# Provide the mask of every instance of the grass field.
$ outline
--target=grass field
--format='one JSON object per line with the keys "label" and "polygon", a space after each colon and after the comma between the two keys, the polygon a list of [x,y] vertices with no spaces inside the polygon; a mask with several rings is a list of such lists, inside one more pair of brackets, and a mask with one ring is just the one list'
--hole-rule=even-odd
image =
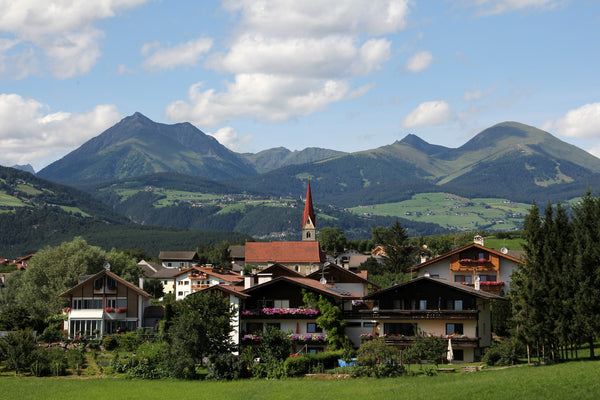
{"label": "grass field", "polygon": [[242,399],[246,400],[267,399],[313,400],[318,399],[413,399],[417,400],[488,399],[575,399],[580,400],[600,398],[600,361],[575,361],[551,366],[521,366],[502,369],[493,369],[472,373],[443,373],[430,377],[424,375],[389,379],[327,379],[307,378],[280,380],[246,380],[230,382],[163,380],[155,381],[130,380],[122,378],[58,378],[0,377],[0,398],[5,399],[151,399]]}
{"label": "grass field", "polygon": [[527,204],[511,202],[505,199],[489,198],[477,198],[469,199],[446,193],[422,193],[413,196],[410,200],[398,202],[356,207],[350,209],[357,214],[368,214],[401,217],[414,221],[435,223],[441,226],[459,231],[475,231],[483,228],[506,231],[522,229],[522,223],[531,206]]}

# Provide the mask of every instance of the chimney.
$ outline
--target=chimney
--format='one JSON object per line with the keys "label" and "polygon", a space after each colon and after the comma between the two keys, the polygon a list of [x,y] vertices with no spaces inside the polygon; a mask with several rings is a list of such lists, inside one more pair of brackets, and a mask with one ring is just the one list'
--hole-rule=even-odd
{"label": "chimney", "polygon": [[484,238],[480,235],[475,235],[474,238],[474,243],[479,245],[484,246]]}

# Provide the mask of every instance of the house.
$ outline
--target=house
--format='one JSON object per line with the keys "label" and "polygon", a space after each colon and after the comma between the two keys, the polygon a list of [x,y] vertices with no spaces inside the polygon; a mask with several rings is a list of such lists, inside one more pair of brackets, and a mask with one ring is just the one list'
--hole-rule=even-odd
{"label": "house", "polygon": [[220,268],[208,266],[198,267],[185,268],[174,275],[175,283],[175,296],[176,300],[180,300],[193,293],[209,287],[209,286],[225,284],[234,285],[239,284],[243,281],[243,277],[238,273]]}
{"label": "house", "polygon": [[143,316],[145,308],[150,306],[151,295],[105,268],[103,270],[93,275],[82,278],[79,284],[59,295],[69,299],[71,305],[64,311],[67,316],[65,327],[70,338],[81,334],[90,335],[103,335],[135,330],[144,326]]}
{"label": "house", "polygon": [[162,266],[169,268],[189,268],[200,263],[200,259],[196,251],[161,251],[159,254],[159,258],[162,262]]}
{"label": "house", "polygon": [[[310,292],[323,296],[343,310],[352,310],[353,302],[361,299],[362,295],[345,290],[331,284],[323,283],[311,278],[286,276],[265,277],[253,286],[245,287],[242,293],[250,297],[245,298],[241,308],[241,345],[255,345],[260,336],[270,325],[286,332],[290,332],[290,337],[294,345],[293,351],[318,352],[326,348],[327,344],[327,334],[317,324],[318,310],[304,308],[303,292]],[[253,282],[250,278],[246,282]]]}
{"label": "house", "polygon": [[482,290],[489,291],[495,293],[508,293],[510,290],[511,274],[520,265],[525,263],[521,260],[510,255],[507,251],[498,251],[484,246],[482,237],[477,235],[473,243],[412,267],[408,269],[419,277],[426,276],[444,279],[454,282],[459,282],[472,287],[478,284]]}
{"label": "house", "polygon": [[144,283],[149,280],[156,279],[160,281],[163,285],[163,294],[175,293],[175,276],[180,272],[180,268],[165,267],[161,265],[143,260],[141,260],[138,265],[142,271],[142,278],[143,282],[141,286],[144,287]]}
{"label": "house", "polygon": [[492,341],[490,300],[506,300],[501,296],[472,288],[461,283],[427,277],[421,277],[366,296],[364,300],[373,302],[373,309],[361,312],[365,318],[372,318],[372,331],[362,337],[367,340],[376,337],[384,337],[386,344],[404,348],[415,343],[415,335],[431,335],[451,340],[455,362],[471,362],[478,361],[486,348],[490,346]]}

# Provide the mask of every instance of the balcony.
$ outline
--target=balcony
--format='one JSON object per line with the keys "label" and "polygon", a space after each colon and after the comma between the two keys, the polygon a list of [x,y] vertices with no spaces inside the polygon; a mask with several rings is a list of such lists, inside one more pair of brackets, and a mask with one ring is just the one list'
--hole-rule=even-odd
{"label": "balcony", "polygon": [[[479,337],[468,337],[464,335],[444,335],[439,337],[440,339],[445,340],[451,339],[454,347],[464,348],[467,347],[477,347],[479,343]],[[401,335],[383,335],[382,338],[387,345],[400,346],[409,346],[415,343],[415,336]],[[372,340],[379,337],[368,334],[363,334],[361,337],[361,342]]]}
{"label": "balcony", "polygon": [[263,308],[259,309],[245,310],[241,312],[241,317],[246,318],[254,319],[261,318],[295,319],[313,319],[317,317],[319,313],[318,310],[297,308]]}
{"label": "balcony", "polygon": [[[360,311],[360,317],[374,319],[408,319],[412,320],[433,319],[437,319],[450,320],[454,319],[459,320],[473,320],[477,318],[478,310],[472,310],[411,310],[389,309],[381,309],[377,310]],[[343,315],[347,318],[346,313]]]}
{"label": "balcony", "polygon": [[191,286],[191,290],[194,291],[198,291],[210,287],[210,284],[192,284]]}

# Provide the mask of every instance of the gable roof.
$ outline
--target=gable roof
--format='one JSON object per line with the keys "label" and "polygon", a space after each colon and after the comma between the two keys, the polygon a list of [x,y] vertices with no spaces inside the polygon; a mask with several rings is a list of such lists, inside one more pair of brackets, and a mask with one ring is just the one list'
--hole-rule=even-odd
{"label": "gable roof", "polygon": [[333,275],[338,277],[342,277],[343,280],[336,282],[339,283],[360,283],[372,285],[378,289],[378,286],[361,276],[333,263],[326,263],[318,270],[313,272],[306,277],[308,278],[318,280],[323,276],[327,279],[327,277]]}
{"label": "gable roof", "polygon": [[303,275],[281,264],[277,263],[266,268],[260,272],[261,274],[270,273],[275,277],[280,276],[303,277]]}
{"label": "gable roof", "polygon": [[159,254],[159,259],[163,261],[167,260],[178,261],[193,261],[198,260],[197,252],[193,251],[161,251]]}
{"label": "gable roof", "polygon": [[280,242],[247,242],[245,252],[246,257],[245,259],[246,263],[277,263],[288,264],[301,263],[305,264],[310,263],[320,263],[324,260],[324,256],[320,249],[318,241],[284,241]]}
{"label": "gable roof", "polygon": [[409,268],[409,271],[417,271],[422,268],[459,253],[473,248],[480,250],[486,251],[499,257],[520,264],[524,264],[523,261],[514,257],[496,250],[474,243],[470,244],[449,252],[432,259],[420,264],[415,265]]}
{"label": "gable roof", "polygon": [[219,291],[236,296],[243,299],[252,297],[250,295],[243,292],[243,287],[226,284],[220,284],[218,285],[213,285],[195,292],[191,293],[189,296],[195,295],[199,293],[205,293],[209,291]]}
{"label": "gable roof", "polygon": [[290,277],[284,276],[280,276],[273,279],[247,289],[244,289],[243,292],[250,295],[255,291],[263,289],[273,285],[277,285],[283,282],[287,282],[298,287],[314,291],[323,295],[341,300],[350,300],[362,298],[362,295],[345,290],[329,284],[323,285],[318,281],[313,279],[307,278]]}
{"label": "gable roof", "polygon": [[243,281],[243,277],[239,274],[233,271],[225,270],[219,270],[215,271],[214,267],[208,267],[196,267],[184,268],[180,271],[179,271],[173,276],[176,277],[188,273],[191,271],[197,271],[203,273],[207,275],[212,276],[230,283],[237,283]]}
{"label": "gable roof", "polygon": [[471,287],[461,283],[448,281],[444,279],[425,277],[420,277],[393,286],[365,296],[365,299],[375,299],[381,296],[384,296],[393,291],[411,286],[423,281],[426,282],[431,283],[431,285],[440,285],[481,298],[488,299],[495,299],[508,300],[501,296],[481,290],[477,290]]}
{"label": "gable roof", "polygon": [[99,272],[93,275],[88,276],[87,278],[79,283],[73,287],[64,292],[59,295],[61,297],[66,297],[75,291],[88,284],[93,283],[96,279],[105,275],[113,279],[119,283],[134,291],[138,294],[142,296],[148,298],[153,297],[148,293],[141,289],[137,286],[132,284],[119,276],[105,269],[104,269]]}

